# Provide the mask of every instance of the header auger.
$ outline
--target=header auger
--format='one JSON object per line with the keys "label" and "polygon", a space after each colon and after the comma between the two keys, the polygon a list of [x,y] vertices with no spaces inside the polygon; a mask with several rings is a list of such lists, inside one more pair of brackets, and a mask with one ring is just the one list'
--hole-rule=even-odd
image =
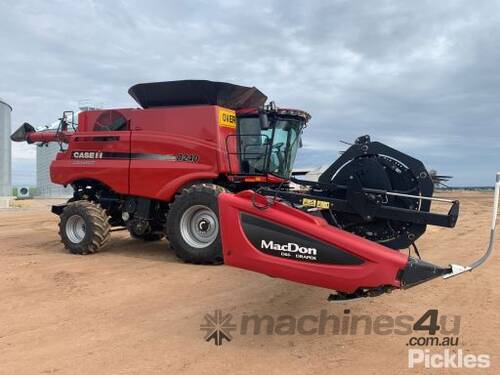
{"label": "header auger", "polygon": [[[302,110],[279,108],[257,89],[219,82],[203,81],[175,81],[134,85],[128,92],[142,108],[93,110],[79,113],[77,126],[64,115],[58,130],[38,132],[26,122],[11,136],[12,140],[33,143],[59,142],[61,150],[51,165],[51,178],[54,183],[73,186],[74,196],[65,204],[53,206],[52,211],[60,217],[60,236],[65,247],[72,253],[85,254],[97,252],[109,241],[111,229],[127,229],[133,238],[148,241],[160,240],[166,236],[177,255],[186,262],[209,264],[223,263],[290,280],[336,290],[332,300],[378,295],[396,288],[405,288],[442,276],[449,276],[470,270],[479,265],[439,267],[398,251],[412,246],[418,254],[415,243],[429,225],[454,228],[459,214],[459,201],[433,197],[433,181],[423,164],[410,156],[364,136],[360,137],[314,182],[291,178],[291,172],[304,129],[311,116]],[[434,200],[450,206],[447,213],[433,213],[430,206]],[[300,191],[289,189],[289,181],[301,186]]]}

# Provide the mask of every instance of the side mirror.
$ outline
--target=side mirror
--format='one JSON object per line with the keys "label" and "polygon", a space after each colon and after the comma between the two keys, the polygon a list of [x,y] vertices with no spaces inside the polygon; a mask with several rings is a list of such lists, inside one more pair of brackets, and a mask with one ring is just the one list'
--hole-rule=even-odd
{"label": "side mirror", "polygon": [[64,132],[68,130],[70,124],[74,131],[75,130],[74,117],[74,112],[72,111],[64,111],[62,116],[60,119],[59,131],[63,131]]}
{"label": "side mirror", "polygon": [[268,130],[270,127],[269,120],[266,112],[260,112],[259,115],[260,128],[263,130]]}

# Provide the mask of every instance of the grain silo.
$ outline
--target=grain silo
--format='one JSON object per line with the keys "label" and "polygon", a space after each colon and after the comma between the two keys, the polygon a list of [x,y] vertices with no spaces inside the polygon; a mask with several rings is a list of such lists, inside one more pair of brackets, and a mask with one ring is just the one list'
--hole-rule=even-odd
{"label": "grain silo", "polygon": [[0,197],[8,197],[12,195],[11,180],[11,142],[10,138],[11,128],[11,115],[12,107],[0,98]]}

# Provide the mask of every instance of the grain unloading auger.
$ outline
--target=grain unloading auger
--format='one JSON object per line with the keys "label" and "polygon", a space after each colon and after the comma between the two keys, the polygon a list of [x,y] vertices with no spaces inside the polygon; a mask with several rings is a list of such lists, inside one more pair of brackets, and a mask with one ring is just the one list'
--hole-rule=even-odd
{"label": "grain unloading auger", "polygon": [[[418,256],[415,242],[425,231],[427,224],[454,228],[459,214],[459,201],[433,197],[432,179],[420,161],[365,136],[361,137],[314,182],[292,179],[291,172],[303,129],[310,118],[306,112],[265,105],[267,98],[258,89],[211,81],[176,81],[135,85],[128,91],[143,109],[117,109],[80,112],[76,131],[68,131],[74,124],[63,116],[59,130],[38,132],[26,122],[11,136],[12,140],[33,143],[59,142],[62,150],[51,164],[51,178],[54,183],[73,186],[75,195],[65,204],[53,206],[52,212],[60,216],[59,232],[63,243],[70,252],[78,254],[95,253],[107,243],[112,230],[127,229],[134,238],[147,241],[158,240],[166,236],[177,255],[186,262],[215,264],[222,263],[285,279],[335,290],[334,300],[377,295],[398,288],[407,288],[440,276],[449,277],[474,269],[486,260],[493,248],[496,213],[500,183],[497,175],[491,244],[485,256],[469,266],[440,267],[398,251],[412,246]],[[431,202],[450,205],[446,213],[431,212]],[[298,191],[290,188],[290,181],[301,187]]]}

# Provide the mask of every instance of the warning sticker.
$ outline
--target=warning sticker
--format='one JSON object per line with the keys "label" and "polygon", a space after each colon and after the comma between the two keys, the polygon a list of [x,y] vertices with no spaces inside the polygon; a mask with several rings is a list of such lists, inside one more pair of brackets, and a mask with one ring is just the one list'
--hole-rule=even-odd
{"label": "warning sticker", "polygon": [[318,200],[316,206],[316,207],[324,209],[329,209],[330,207],[330,202],[326,201],[324,201]]}
{"label": "warning sticker", "polygon": [[316,200],[314,199],[303,198],[302,203],[304,206],[311,207],[316,207]]}
{"label": "warning sticker", "polygon": [[330,207],[330,202],[326,201],[319,200],[306,198],[303,198],[302,201],[302,205],[308,207],[313,207],[323,209],[329,209]]}
{"label": "warning sticker", "polygon": [[236,119],[236,115],[235,111],[227,109],[221,108],[219,108],[219,126],[224,127],[232,128],[235,129],[237,124]]}

